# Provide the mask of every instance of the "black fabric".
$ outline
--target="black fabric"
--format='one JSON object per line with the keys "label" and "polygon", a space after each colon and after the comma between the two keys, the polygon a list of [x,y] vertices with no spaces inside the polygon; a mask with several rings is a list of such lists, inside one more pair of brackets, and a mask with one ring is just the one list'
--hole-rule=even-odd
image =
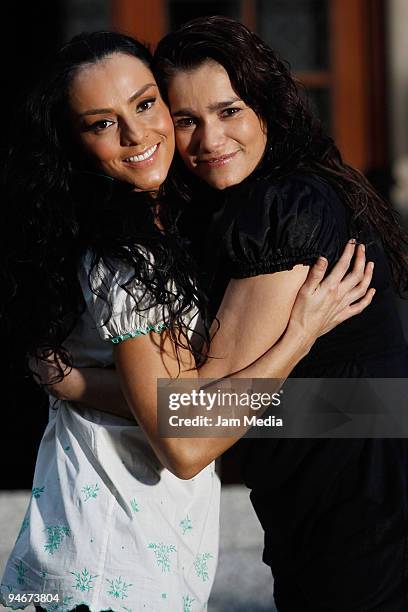
{"label": "black fabric", "polygon": [[274,184],[266,179],[245,183],[225,190],[223,200],[213,214],[209,226],[201,263],[212,298],[213,314],[217,311],[230,278],[242,278],[291,269],[298,264],[312,265],[320,255],[327,257],[330,268],[340,255],[347,240],[358,233],[352,221],[350,213],[345,214],[345,210],[332,188],[325,182],[313,177],[294,176],[290,179]]}
{"label": "black fabric", "polygon": [[[271,566],[275,578],[278,609],[324,611],[407,610],[408,464],[408,440],[255,439],[242,441],[246,449],[243,468],[245,483],[252,489],[251,499],[265,532],[264,562]],[[408,377],[408,351],[394,302],[389,266],[380,242],[368,227],[358,226],[331,186],[324,180],[315,176],[293,176],[275,183],[263,178],[226,190],[224,203],[213,215],[207,238],[207,248],[204,260],[207,264],[206,276],[211,280],[212,312],[216,312],[230,279],[290,269],[298,263],[312,264],[318,255],[326,255],[332,267],[350,237],[357,237],[367,245],[367,258],[376,262],[372,286],[378,289],[372,305],[361,314],[347,321],[318,340],[308,355],[293,371],[292,377]],[[249,321],[247,333],[252,333]]]}
{"label": "black fabric", "polygon": [[227,194],[222,214],[229,220],[220,245],[222,249],[221,253],[231,278],[241,278],[291,269],[295,265],[300,263],[311,264],[320,255],[325,255],[331,262],[336,259],[340,250],[340,234],[344,221],[336,219],[337,199],[334,194],[326,195],[323,184],[296,177],[278,185],[270,184],[267,180],[248,183],[230,190]]}

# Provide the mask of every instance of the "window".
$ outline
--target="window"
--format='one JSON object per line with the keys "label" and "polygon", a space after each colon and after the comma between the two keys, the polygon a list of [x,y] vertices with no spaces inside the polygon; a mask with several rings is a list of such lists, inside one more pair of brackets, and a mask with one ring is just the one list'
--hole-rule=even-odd
{"label": "window", "polygon": [[222,1],[182,0],[150,0],[146,3],[132,0],[112,0],[113,26],[117,29],[131,33],[143,41],[154,43],[169,30],[194,17],[216,13],[238,18],[261,36],[290,63],[294,72],[307,89],[312,105],[341,150],[347,162],[366,172],[380,170],[387,166],[386,114],[385,109],[384,0],[226,0]]}

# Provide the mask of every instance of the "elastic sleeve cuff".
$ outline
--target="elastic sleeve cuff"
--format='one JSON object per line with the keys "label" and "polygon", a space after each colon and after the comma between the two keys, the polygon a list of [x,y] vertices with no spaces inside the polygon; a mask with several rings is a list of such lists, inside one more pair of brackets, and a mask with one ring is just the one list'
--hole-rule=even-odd
{"label": "elastic sleeve cuff", "polygon": [[296,265],[302,264],[312,266],[316,261],[318,257],[322,255],[322,253],[317,251],[313,252],[300,252],[276,258],[266,258],[258,262],[238,262],[231,264],[230,271],[231,278],[239,279],[251,277],[259,275],[275,273],[280,271],[291,270]]}
{"label": "elastic sleeve cuff", "polygon": [[141,328],[139,327],[134,330],[112,337],[106,339],[114,344],[118,344],[128,339],[137,337],[142,335],[146,335],[152,332],[159,333],[159,334],[169,327],[167,323],[160,323],[153,325],[149,325],[145,327]]}

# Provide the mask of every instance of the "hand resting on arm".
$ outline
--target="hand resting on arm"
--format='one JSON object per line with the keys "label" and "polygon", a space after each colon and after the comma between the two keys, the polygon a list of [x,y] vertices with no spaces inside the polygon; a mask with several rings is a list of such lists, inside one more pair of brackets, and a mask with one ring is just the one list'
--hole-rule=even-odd
{"label": "hand resting on arm", "polygon": [[[221,324],[211,343],[211,354],[220,358],[208,360],[199,371],[193,369],[191,354],[186,350],[178,352],[182,367],[181,378],[213,378],[232,377],[276,379],[277,389],[301,359],[308,353],[316,338],[348,318],[362,311],[372,300],[374,289],[368,289],[372,274],[372,263],[365,265],[364,250],[359,246],[352,272],[347,273],[355,248],[354,244],[348,243],[342,256],[330,274],[323,280],[327,265],[326,260],[319,260],[310,270],[305,266],[297,266],[291,271],[231,281],[217,316]],[[76,401],[127,417],[133,415],[144,430],[161,462],[181,478],[190,478],[237,441],[237,437],[219,438],[158,438],[157,431],[156,378],[176,377],[180,373],[175,350],[169,338],[152,334],[125,341],[115,347],[115,359],[126,401],[121,396],[115,371],[95,369],[72,370],[62,382],[50,387],[51,393],[72,401]],[[248,333],[243,333],[242,324],[256,318],[260,319]]]}

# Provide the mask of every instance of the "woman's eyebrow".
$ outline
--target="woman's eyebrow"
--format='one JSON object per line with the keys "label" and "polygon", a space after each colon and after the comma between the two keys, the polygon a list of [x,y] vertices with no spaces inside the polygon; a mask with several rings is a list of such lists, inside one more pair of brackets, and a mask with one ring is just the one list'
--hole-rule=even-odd
{"label": "woman's eyebrow", "polygon": [[208,105],[208,110],[212,112],[217,111],[236,102],[241,101],[242,101],[239,97],[235,97],[230,99],[223,101],[218,102]]}
{"label": "woman's eyebrow", "polygon": [[[218,102],[208,105],[207,108],[210,112],[214,112],[226,107],[236,102],[240,102],[242,101],[239,97],[236,97],[223,101]],[[173,117],[183,116],[188,115],[195,115],[196,111],[188,107],[186,107],[171,113]]]}
{"label": "woman's eyebrow", "polygon": [[[157,87],[156,83],[147,83],[142,87],[131,95],[128,101],[129,105],[131,103],[152,87]],[[79,114],[79,117],[84,117],[84,116],[101,114],[114,112],[112,108],[101,108],[97,109],[90,109],[84,112]]]}

